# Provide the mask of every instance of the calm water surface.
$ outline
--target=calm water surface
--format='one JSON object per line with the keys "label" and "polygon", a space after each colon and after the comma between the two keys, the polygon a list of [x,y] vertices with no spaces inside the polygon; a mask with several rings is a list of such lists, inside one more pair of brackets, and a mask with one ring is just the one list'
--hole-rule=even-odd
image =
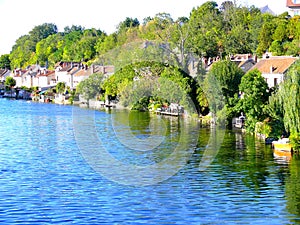
{"label": "calm water surface", "polygon": [[[174,224],[300,224],[300,158],[294,155],[290,161],[274,157],[271,149],[252,137],[227,130],[220,150],[211,165],[204,171],[199,171],[199,165],[210,135],[210,129],[200,128],[197,139],[197,146],[186,150],[192,153],[186,165],[170,178],[159,183],[148,186],[130,186],[114,182],[98,173],[85,159],[76,142],[74,135],[73,107],[0,99],[0,224]],[[170,155],[176,146],[180,130],[176,120],[165,119],[165,136],[160,147],[154,151],[136,152],[124,145],[120,145],[107,124],[111,123],[112,114],[120,118],[128,118],[131,132],[141,140],[149,138],[149,115],[140,113],[95,112],[95,129],[101,134],[106,135],[104,143],[114,157],[130,164],[149,164],[157,163]],[[126,124],[119,125],[117,132],[127,131]]]}

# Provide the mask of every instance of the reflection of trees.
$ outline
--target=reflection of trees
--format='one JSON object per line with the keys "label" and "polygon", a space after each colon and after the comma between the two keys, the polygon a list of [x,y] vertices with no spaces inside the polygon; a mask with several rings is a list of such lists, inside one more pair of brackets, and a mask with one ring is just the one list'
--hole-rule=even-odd
{"label": "reflection of trees", "polygon": [[[300,159],[299,155],[294,155],[290,163],[289,167],[290,173],[289,177],[286,178],[285,187],[285,191],[287,203],[287,209],[289,213],[293,214],[298,217],[300,216],[300,181],[299,183],[300,177]],[[297,221],[293,221],[291,222],[295,222]]]}
{"label": "reflection of trees", "polygon": [[[231,131],[226,131],[223,143],[214,161],[214,164],[221,165],[222,169],[215,172],[220,172],[222,176],[227,182],[228,187],[234,187],[234,186],[242,183],[247,187],[259,192],[260,188],[267,186],[266,180],[268,176],[270,176],[268,165],[269,162],[273,160],[272,155],[272,151],[269,146],[264,146],[266,145],[253,137],[255,136],[247,135],[243,135],[243,137],[237,136],[235,132]],[[203,145],[205,137],[203,133],[199,139],[198,144]],[[209,133],[207,135],[209,138]]]}
{"label": "reflection of trees", "polygon": [[[127,148],[118,148],[114,154],[116,158],[122,158],[122,160],[128,161],[132,164],[144,165],[149,164],[157,163],[168,158],[174,152],[177,147],[179,147],[179,152],[183,151],[188,153],[194,149],[192,145],[195,143],[194,139],[197,139],[198,135],[197,133],[198,129],[198,122],[194,121],[183,121],[183,118],[175,117],[159,116],[151,114],[147,112],[129,111],[121,111],[115,112],[114,123],[114,130],[120,135],[124,137],[128,136],[129,144],[124,146]],[[138,141],[140,140],[148,142],[152,138],[158,139],[162,137],[162,141],[158,143],[158,145],[149,150],[144,151],[143,141],[139,144],[130,142],[135,140]],[[132,148],[133,144],[136,148]],[[194,132],[197,135],[193,136]]]}

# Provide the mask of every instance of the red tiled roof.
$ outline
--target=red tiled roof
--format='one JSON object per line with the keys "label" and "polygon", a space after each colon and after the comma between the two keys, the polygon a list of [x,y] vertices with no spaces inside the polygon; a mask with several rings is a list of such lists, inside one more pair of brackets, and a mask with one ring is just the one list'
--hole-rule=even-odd
{"label": "red tiled roof", "polygon": [[287,0],[286,6],[292,8],[296,7],[300,7],[300,4],[296,3],[298,4],[292,2],[294,1],[291,0]]}
{"label": "red tiled roof", "polygon": [[272,58],[264,59],[260,60],[257,64],[252,67],[251,70],[256,69],[258,69],[261,73],[265,74],[267,73],[271,73],[271,67],[272,69],[272,73],[283,74],[284,74],[293,63],[299,59],[300,58],[294,57],[270,57]]}
{"label": "red tiled roof", "polygon": [[38,77],[45,76],[49,76],[55,73],[55,71],[46,71],[46,73],[42,72],[42,73],[37,75]]}

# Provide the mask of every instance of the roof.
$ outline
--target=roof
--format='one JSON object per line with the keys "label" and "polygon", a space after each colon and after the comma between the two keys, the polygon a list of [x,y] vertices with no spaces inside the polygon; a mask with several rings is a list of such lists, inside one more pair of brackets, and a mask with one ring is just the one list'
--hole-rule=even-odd
{"label": "roof", "polygon": [[249,59],[245,61],[241,61],[238,65],[239,69],[240,68],[245,72],[249,71],[256,63],[257,62],[253,59]]}
{"label": "roof", "polygon": [[287,0],[286,6],[290,8],[296,8],[300,7],[300,3],[293,3],[293,1],[291,0]]}
{"label": "roof", "polygon": [[0,69],[0,76],[2,76],[6,74],[6,73],[10,71],[6,69]]}
{"label": "roof", "polygon": [[261,13],[268,13],[272,15],[275,15],[275,13],[270,9],[268,5],[265,6],[260,8]]}
{"label": "roof", "polygon": [[258,69],[261,73],[266,74],[273,73],[278,74],[282,74],[286,73],[289,68],[293,63],[299,59],[300,58],[294,57],[286,57],[282,56],[280,57],[273,57],[265,59],[261,59],[257,64],[252,67],[251,70],[256,69]]}
{"label": "roof", "polygon": [[41,77],[45,76],[46,77],[52,75],[54,75],[55,71],[47,70],[43,70],[45,71],[40,71],[40,72],[37,76],[37,77]]}

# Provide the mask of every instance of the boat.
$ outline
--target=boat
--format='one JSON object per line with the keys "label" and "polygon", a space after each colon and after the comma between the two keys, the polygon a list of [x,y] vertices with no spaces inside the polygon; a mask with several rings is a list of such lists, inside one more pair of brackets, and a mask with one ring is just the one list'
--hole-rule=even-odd
{"label": "boat", "polygon": [[272,143],[272,146],[274,150],[275,151],[292,152],[292,145],[290,143],[289,138],[282,138],[277,141],[273,141]]}
{"label": "boat", "polygon": [[289,161],[290,161],[292,157],[292,151],[288,151],[276,150],[274,148],[273,154],[276,159],[286,161],[284,162]]}

